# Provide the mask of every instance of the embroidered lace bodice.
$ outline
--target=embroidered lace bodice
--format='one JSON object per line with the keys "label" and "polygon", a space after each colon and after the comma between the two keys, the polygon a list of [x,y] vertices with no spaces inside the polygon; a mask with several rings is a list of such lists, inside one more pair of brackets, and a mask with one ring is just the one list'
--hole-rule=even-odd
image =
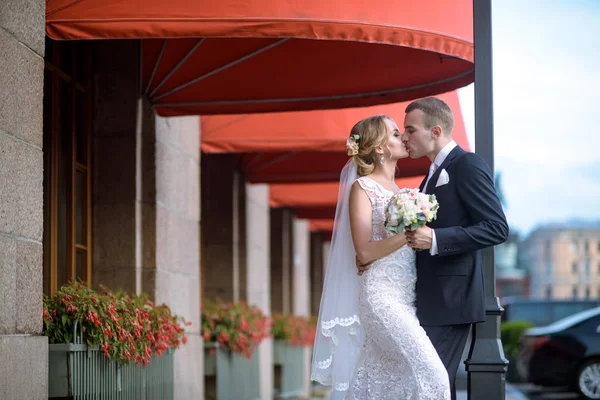
{"label": "embroidered lace bodice", "polygon": [[[345,398],[360,400],[372,399],[441,400],[450,399],[449,379],[445,368],[416,316],[415,302],[416,260],[414,251],[406,245],[394,252],[374,262],[361,278],[361,291],[359,299],[359,318],[364,331],[365,340],[355,374]],[[390,234],[384,227],[386,207],[394,194],[366,175],[358,179],[361,188],[367,193],[372,205],[372,240],[376,241],[388,238]]]}

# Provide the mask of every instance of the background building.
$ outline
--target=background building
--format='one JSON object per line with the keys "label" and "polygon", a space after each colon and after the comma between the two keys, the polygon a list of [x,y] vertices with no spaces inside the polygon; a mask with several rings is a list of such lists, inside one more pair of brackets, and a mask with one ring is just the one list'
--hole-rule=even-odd
{"label": "background building", "polygon": [[526,267],[530,274],[530,293],[532,298],[563,299],[584,299],[597,298],[600,294],[600,224],[554,224],[540,227],[532,232],[520,246],[520,255],[521,263]]}

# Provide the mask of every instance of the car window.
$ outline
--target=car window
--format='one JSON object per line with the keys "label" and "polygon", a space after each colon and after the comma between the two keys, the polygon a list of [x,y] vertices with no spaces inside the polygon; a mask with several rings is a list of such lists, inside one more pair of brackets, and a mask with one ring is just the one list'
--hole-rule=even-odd
{"label": "car window", "polygon": [[596,333],[597,330],[600,325],[600,316],[596,316],[588,319],[576,325],[576,328],[581,331],[589,334]]}

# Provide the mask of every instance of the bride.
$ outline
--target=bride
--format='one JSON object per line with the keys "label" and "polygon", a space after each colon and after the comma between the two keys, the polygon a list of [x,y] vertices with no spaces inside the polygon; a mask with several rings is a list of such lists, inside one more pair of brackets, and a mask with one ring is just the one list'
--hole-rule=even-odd
{"label": "bride", "polygon": [[[332,387],[331,399],[372,399],[441,400],[450,399],[449,379],[444,366],[416,316],[415,301],[415,288],[416,276],[414,251],[407,246],[405,234],[390,235],[384,227],[385,209],[392,196],[399,190],[393,181],[397,160],[409,157],[397,125],[389,116],[374,116],[358,122],[352,129],[347,145],[351,158],[342,171],[333,233],[321,302],[313,355],[311,379]],[[363,264],[373,262],[370,268],[359,277],[356,272],[355,256]]]}

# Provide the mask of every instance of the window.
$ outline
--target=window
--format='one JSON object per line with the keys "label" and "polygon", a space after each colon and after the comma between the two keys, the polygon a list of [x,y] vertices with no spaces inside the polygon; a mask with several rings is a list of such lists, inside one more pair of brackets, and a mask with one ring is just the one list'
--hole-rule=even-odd
{"label": "window", "polygon": [[586,287],[585,292],[585,298],[586,300],[590,298],[590,288],[588,287]]}
{"label": "window", "polygon": [[577,263],[575,262],[573,262],[572,267],[572,271],[574,274],[577,273]]}
{"label": "window", "polygon": [[65,41],[59,42],[46,38],[46,48],[44,82],[44,278],[44,293],[52,294],[65,283],[74,279],[79,279],[91,285],[91,114],[92,98],[91,89],[92,63],[88,45],[85,41],[71,42]]}
{"label": "window", "polygon": [[586,277],[590,277],[591,269],[591,263],[589,259],[586,259],[585,264],[585,271]]}
{"label": "window", "polygon": [[546,261],[545,264],[545,271],[546,277],[547,279],[551,279],[552,273],[552,264],[550,261]]}
{"label": "window", "polygon": [[551,286],[547,286],[546,289],[546,298],[550,299],[551,297],[552,299],[552,288]]}
{"label": "window", "polygon": [[577,297],[577,287],[573,287],[572,292],[572,296],[575,300]]}
{"label": "window", "polygon": [[589,242],[590,241],[586,241],[585,244],[585,253],[588,254],[589,252],[590,247]]}

